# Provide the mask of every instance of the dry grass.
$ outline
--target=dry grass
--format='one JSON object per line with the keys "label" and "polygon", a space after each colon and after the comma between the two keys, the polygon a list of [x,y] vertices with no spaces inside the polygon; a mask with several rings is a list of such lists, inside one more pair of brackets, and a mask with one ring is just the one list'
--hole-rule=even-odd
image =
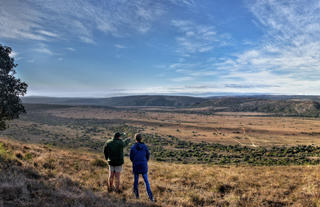
{"label": "dry grass", "polygon": [[140,182],[141,199],[136,201],[132,193],[132,187],[133,179],[130,162],[126,158],[122,180],[123,194],[107,193],[106,188],[108,170],[104,167],[102,154],[96,154],[78,150],[63,150],[42,145],[26,144],[0,139],[2,146],[0,150],[1,163],[0,180],[0,204],[11,206],[289,206],[320,206],[320,166],[251,167],[247,166],[220,166],[162,163],[151,161],[149,175],[151,186],[157,201],[156,205],[147,201],[147,197],[144,193],[144,186]]}
{"label": "dry grass", "polygon": [[[102,108],[89,108],[75,107],[73,108],[51,110],[50,113],[56,116],[68,118],[81,119],[99,119],[119,121],[126,123],[133,126],[143,127],[146,133],[157,133],[161,135],[171,135],[186,140],[211,142],[223,144],[238,144],[250,146],[253,142],[257,146],[277,146],[285,145],[290,146],[299,145],[309,145],[313,144],[320,145],[320,139],[318,139],[320,132],[320,118],[282,117],[266,117],[260,116],[266,114],[256,113],[230,112],[214,115],[191,114],[171,112],[159,112],[149,111],[144,108],[137,110],[122,111]],[[246,134],[242,133],[245,128]]]}

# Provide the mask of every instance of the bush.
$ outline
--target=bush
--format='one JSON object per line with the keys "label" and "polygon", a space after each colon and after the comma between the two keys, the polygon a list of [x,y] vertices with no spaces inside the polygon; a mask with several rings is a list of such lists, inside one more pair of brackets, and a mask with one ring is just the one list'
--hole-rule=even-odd
{"label": "bush", "polygon": [[98,159],[96,159],[91,162],[91,163],[93,166],[100,167],[107,167],[108,165],[104,160]]}

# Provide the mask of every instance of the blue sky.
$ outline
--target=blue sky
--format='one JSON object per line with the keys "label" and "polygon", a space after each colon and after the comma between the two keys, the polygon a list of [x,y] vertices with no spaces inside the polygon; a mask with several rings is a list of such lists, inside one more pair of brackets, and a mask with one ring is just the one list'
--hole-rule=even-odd
{"label": "blue sky", "polygon": [[114,0],[1,0],[0,13],[0,44],[12,47],[14,51],[13,55],[18,65],[17,76],[29,84],[28,95],[88,97],[102,97],[141,94],[172,94],[195,95],[232,94],[281,94],[320,95],[320,1],[310,0],[293,0],[289,1],[267,0]]}

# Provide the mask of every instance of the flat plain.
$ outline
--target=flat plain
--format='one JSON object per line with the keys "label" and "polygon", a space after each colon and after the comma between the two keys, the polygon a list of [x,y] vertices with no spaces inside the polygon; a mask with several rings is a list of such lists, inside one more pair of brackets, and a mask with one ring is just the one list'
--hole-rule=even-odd
{"label": "flat plain", "polygon": [[[99,121],[107,126],[113,126],[126,125],[140,128],[141,132],[152,134],[156,133],[162,136],[166,136],[171,135],[183,140],[189,140],[197,142],[204,141],[214,143],[248,146],[277,146],[316,145],[320,145],[320,118],[304,117],[285,117],[273,116],[273,114],[250,112],[218,112],[210,115],[195,113],[190,113],[190,111],[201,111],[201,109],[192,109],[181,111],[163,107],[108,108],[100,107],[60,107],[53,109],[41,110],[41,116],[48,115],[51,117],[79,120],[95,120]],[[35,120],[31,121],[27,119],[18,122],[24,125],[36,124]],[[66,134],[71,134],[78,133],[69,127],[63,126]],[[98,137],[109,131],[101,125],[98,128],[101,132]],[[32,115],[40,112],[29,111]],[[56,127],[51,127],[49,131],[54,131]],[[61,132],[60,125],[56,129]],[[42,127],[50,127],[50,125]]]}
{"label": "flat plain", "polygon": [[[0,194],[5,204],[14,204],[18,206],[27,200],[29,206],[36,206],[40,204],[66,206],[103,206],[107,203],[111,206],[320,206],[320,175],[319,171],[320,151],[320,119],[309,117],[285,117],[267,113],[245,112],[226,112],[208,113],[206,108],[139,107],[106,107],[72,106],[31,104],[27,106],[27,113],[17,120],[10,122],[9,128],[1,133],[1,146],[2,180]],[[138,132],[143,133],[147,144],[151,150],[150,173],[151,185],[158,203],[149,203],[145,195],[139,200],[135,200],[132,194],[131,162],[126,158],[123,179],[123,194],[110,193],[106,192],[107,167],[102,154],[103,143],[117,131],[126,132],[131,137]],[[14,172],[19,177],[12,177],[9,172]],[[36,193],[39,197],[33,198],[32,193]],[[144,191],[142,182],[139,190]],[[14,196],[17,191],[20,196]],[[56,196],[62,199],[55,200]],[[25,189],[29,185],[34,186]]]}

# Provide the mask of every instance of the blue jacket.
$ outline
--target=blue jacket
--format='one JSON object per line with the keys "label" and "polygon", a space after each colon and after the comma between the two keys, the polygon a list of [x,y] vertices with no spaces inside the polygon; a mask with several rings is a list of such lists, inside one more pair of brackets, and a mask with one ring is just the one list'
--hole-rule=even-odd
{"label": "blue jacket", "polygon": [[150,155],[149,151],[147,147],[144,143],[136,143],[131,147],[130,154],[130,160],[132,161],[133,167],[133,173],[138,174],[144,174],[148,172],[148,165],[147,163],[149,159]]}

